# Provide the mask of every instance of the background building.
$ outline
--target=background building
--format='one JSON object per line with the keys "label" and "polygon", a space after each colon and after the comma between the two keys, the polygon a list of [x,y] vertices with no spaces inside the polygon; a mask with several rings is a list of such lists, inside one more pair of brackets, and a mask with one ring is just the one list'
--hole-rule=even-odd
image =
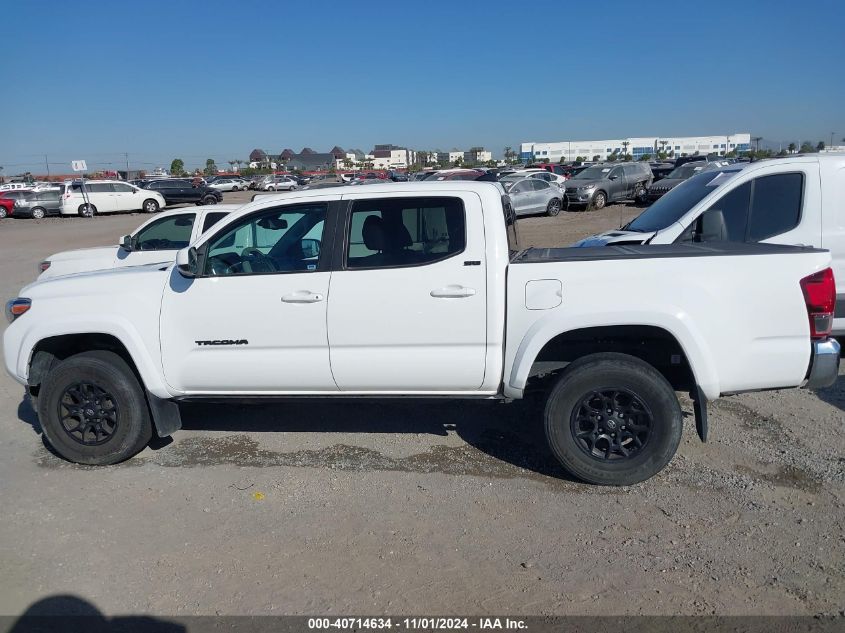
{"label": "background building", "polygon": [[579,156],[591,161],[597,155],[599,160],[605,160],[612,154],[622,155],[631,154],[635,161],[646,154],[656,157],[657,153],[664,152],[671,157],[676,157],[690,155],[725,154],[732,151],[743,152],[751,149],[751,133],[736,133],[731,135],[688,137],[633,137],[622,139],[566,141],[554,142],[523,142],[520,146],[520,159],[524,161],[541,160],[545,159],[553,163],[574,161]]}
{"label": "background building", "polygon": [[436,161],[439,163],[446,163],[453,164],[460,158],[463,162],[464,156],[464,152],[459,150],[455,150],[444,152],[438,150],[436,153]]}
{"label": "background building", "polygon": [[483,164],[491,160],[492,160],[492,152],[486,150],[482,147],[473,147],[463,153],[463,164]]}

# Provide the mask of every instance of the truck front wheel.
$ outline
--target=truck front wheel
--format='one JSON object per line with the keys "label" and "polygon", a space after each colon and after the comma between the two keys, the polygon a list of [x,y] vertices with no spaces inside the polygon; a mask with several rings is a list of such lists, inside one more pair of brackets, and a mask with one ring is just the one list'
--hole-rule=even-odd
{"label": "truck front wheel", "polygon": [[568,471],[586,482],[603,485],[632,485],[646,480],[664,468],[674,455],[680,442],[682,430],[682,414],[678,400],[670,384],[654,367],[636,357],[615,353],[598,353],[578,359],[567,366],[549,396],[545,411],[545,431],[552,451]]}
{"label": "truck front wheel", "polygon": [[45,436],[55,451],[70,461],[83,464],[100,465],[114,464],[126,460],[144,448],[152,437],[152,426],[143,390],[133,371],[121,357],[110,351],[91,351],[69,357],[53,368],[42,382],[37,403],[39,420]]}

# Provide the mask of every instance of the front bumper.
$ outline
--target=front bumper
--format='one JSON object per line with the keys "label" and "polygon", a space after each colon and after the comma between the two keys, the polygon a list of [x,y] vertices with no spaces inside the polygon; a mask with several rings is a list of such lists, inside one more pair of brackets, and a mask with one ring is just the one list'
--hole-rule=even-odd
{"label": "front bumper", "polygon": [[841,352],[839,343],[834,339],[825,339],[812,342],[812,357],[805,387],[811,389],[828,387],[834,384],[838,377]]}
{"label": "front bumper", "polygon": [[582,192],[574,192],[566,191],[563,196],[566,204],[571,205],[584,205],[590,202],[594,191]]}

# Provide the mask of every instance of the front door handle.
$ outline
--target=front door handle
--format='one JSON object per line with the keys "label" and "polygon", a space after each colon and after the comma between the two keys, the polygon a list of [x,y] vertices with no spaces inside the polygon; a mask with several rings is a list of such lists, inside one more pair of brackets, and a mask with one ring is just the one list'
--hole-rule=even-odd
{"label": "front door handle", "polygon": [[459,298],[474,296],[476,293],[475,289],[461,286],[459,285],[451,285],[430,291],[430,296],[437,298]]}
{"label": "front door handle", "polygon": [[322,301],[325,297],[321,294],[312,292],[305,290],[301,290],[282,296],[281,301],[288,303],[313,303]]}

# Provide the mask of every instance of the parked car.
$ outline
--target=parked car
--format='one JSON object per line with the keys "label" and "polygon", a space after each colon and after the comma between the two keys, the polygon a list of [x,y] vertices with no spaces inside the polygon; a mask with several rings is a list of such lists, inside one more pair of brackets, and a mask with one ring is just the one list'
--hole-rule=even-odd
{"label": "parked car", "polygon": [[12,191],[17,190],[28,190],[32,188],[32,184],[23,182],[11,182],[9,183],[0,184],[0,192]]}
{"label": "parked car", "polygon": [[293,191],[299,186],[297,180],[290,176],[276,175],[269,176],[266,176],[258,185],[256,189],[263,191]]}
{"label": "parked car", "polygon": [[512,175],[523,175],[529,177],[535,177],[555,185],[562,189],[562,191],[568,178],[564,176],[548,170],[538,169],[527,169],[514,172]]}
{"label": "parked car", "polygon": [[39,264],[39,280],[82,272],[168,262],[173,262],[176,251],[194,242],[202,233],[242,205],[218,205],[197,209],[193,207],[181,208],[163,212],[146,221],[130,234],[120,238],[117,245],[73,250],[53,254]]}
{"label": "parked car", "polygon": [[187,203],[194,203],[200,205],[218,204],[223,198],[222,193],[206,185],[200,184],[194,185],[191,180],[171,179],[161,179],[148,182],[144,189],[160,193],[167,205]]}
{"label": "parked car", "polygon": [[41,219],[48,215],[60,215],[62,205],[61,190],[58,188],[54,189],[45,189],[38,191],[34,190],[27,195],[19,198],[15,202],[14,213],[15,217],[27,217],[35,219]]}
{"label": "parked car", "polygon": [[13,212],[15,201],[14,199],[0,197],[0,219],[2,219],[13,215]]}
{"label": "parked car", "polygon": [[473,181],[487,173],[480,170],[465,168],[455,168],[453,169],[446,169],[434,172],[427,177],[426,181],[445,181],[454,180]]}
{"label": "parked car", "polygon": [[62,205],[61,206],[61,215],[78,215],[82,217],[91,217],[97,214],[116,212],[141,211],[149,213],[156,213],[165,206],[165,198],[157,192],[139,188],[123,181],[89,181],[70,181],[63,184],[60,192]]}
{"label": "parked car", "polygon": [[0,219],[13,215],[14,207],[17,200],[22,199],[32,192],[27,189],[16,189],[14,190],[10,190],[0,191]]}
{"label": "parked car", "polygon": [[562,192],[558,186],[532,176],[526,176],[518,174],[514,174],[501,178],[499,181],[509,196],[515,212],[517,216],[533,214],[545,214],[551,216],[557,216],[560,212],[562,205]]}
{"label": "parked car", "polygon": [[646,162],[626,162],[621,164],[613,163],[606,163],[593,165],[569,179],[565,188],[565,200],[568,207],[583,207],[587,209],[602,209],[607,203],[628,200],[644,201],[648,186],[653,182],[650,168]]}
{"label": "parked car", "polygon": [[[154,436],[168,437],[181,427],[180,406],[198,399],[250,400],[303,395],[326,398],[399,396],[515,400],[531,391],[547,393],[542,423],[551,453],[573,476],[598,485],[632,485],[655,475],[669,463],[681,442],[685,419],[676,392],[691,393],[696,431],[706,440],[708,403],[724,394],[790,387],[825,388],[836,381],[841,350],[828,331],[834,291],[829,252],[792,246],[761,244],[575,249],[520,246],[513,208],[496,183],[449,182],[376,184],[358,191],[353,199],[342,189],[267,198],[235,211],[178,254],[174,265],[134,267],[35,281],[7,304],[8,325],[3,334],[4,367],[30,393],[44,439],[63,458],[90,465],[113,464],[139,453]],[[540,361],[549,382],[531,380]],[[361,300],[377,291],[379,300]]]}
{"label": "parked car", "polygon": [[239,178],[218,178],[208,185],[212,189],[222,192],[227,191],[231,192],[234,191],[246,190],[249,188],[249,184],[245,181]]}
{"label": "parked car", "polygon": [[647,191],[646,200],[648,203],[652,203],[685,180],[694,175],[702,172],[725,167],[730,164],[726,161],[715,161],[711,162],[701,161],[687,163],[675,168],[665,177],[649,186]]}
{"label": "parked car", "polygon": [[707,245],[725,242],[753,243],[798,244],[831,250],[833,270],[838,280],[833,330],[837,336],[845,336],[845,227],[842,202],[845,189],[845,155],[818,154],[807,156],[799,156],[749,163],[738,163],[693,176],[671,190],[631,222],[618,230],[608,231],[577,242],[573,246],[689,243]]}

